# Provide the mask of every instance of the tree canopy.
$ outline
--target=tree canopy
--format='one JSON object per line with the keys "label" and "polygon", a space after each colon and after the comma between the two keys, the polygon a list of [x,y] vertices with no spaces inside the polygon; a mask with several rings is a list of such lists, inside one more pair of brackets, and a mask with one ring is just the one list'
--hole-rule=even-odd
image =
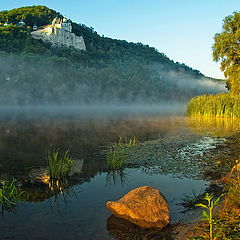
{"label": "tree canopy", "polygon": [[20,20],[24,20],[27,26],[31,26],[32,27],[35,23],[39,26],[46,25],[50,23],[54,17],[59,16],[61,16],[61,14],[55,11],[44,6],[38,5],[40,6],[23,7],[14,9],[7,11],[1,11],[0,14],[0,22],[5,22],[7,21],[13,24],[17,24]]}
{"label": "tree canopy", "polygon": [[213,53],[213,57],[214,61],[221,61],[221,69],[224,73],[224,74],[227,79],[227,86],[232,94],[240,94],[240,12],[234,12],[232,15],[225,17],[221,33],[217,33],[214,38]]}

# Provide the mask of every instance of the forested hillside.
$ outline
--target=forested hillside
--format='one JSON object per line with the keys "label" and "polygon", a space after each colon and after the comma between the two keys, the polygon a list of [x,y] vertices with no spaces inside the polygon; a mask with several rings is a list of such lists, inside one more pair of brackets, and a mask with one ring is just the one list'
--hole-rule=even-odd
{"label": "forested hillside", "polygon": [[[72,23],[74,33],[79,36],[83,36],[86,44],[87,52],[79,51],[72,48],[54,47],[49,43],[33,39],[30,33],[32,27],[35,23],[39,26],[49,24],[55,16],[61,16],[61,14],[44,6],[36,6],[32,7],[26,7],[0,12],[0,86],[0,104],[12,104],[73,103],[114,102],[139,102],[155,103],[165,100],[187,100],[194,96],[204,93],[218,92],[220,88],[209,87],[209,84],[204,85],[204,81],[211,81],[198,71],[194,70],[184,64],[176,63],[152,47],[138,43],[130,43],[126,41],[102,37],[93,29],[82,24]],[[16,25],[22,18],[26,24],[23,28]],[[9,22],[9,26],[4,26],[4,22]]]}

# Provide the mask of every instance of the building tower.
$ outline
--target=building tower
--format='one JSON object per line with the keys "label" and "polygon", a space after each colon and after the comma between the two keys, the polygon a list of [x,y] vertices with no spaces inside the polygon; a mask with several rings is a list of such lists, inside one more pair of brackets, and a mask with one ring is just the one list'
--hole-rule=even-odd
{"label": "building tower", "polygon": [[61,26],[62,29],[66,31],[71,33],[72,31],[72,26],[70,20],[65,17],[67,16],[65,16],[62,21]]}

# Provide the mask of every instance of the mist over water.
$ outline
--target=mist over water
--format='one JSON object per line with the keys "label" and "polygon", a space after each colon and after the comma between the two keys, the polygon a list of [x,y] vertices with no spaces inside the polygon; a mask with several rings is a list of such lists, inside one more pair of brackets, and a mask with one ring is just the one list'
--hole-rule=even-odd
{"label": "mist over water", "polygon": [[[187,102],[191,98],[197,95],[209,93],[217,93],[226,91],[224,84],[211,81],[205,78],[195,78],[187,73],[172,70],[168,67],[160,64],[147,65],[139,66],[139,64],[129,64],[129,66],[109,65],[112,67],[106,66],[96,66],[71,63],[66,57],[49,57],[30,55],[12,55],[6,54],[0,57],[0,106],[29,106],[29,109],[33,106],[40,110],[49,105],[54,105],[54,107],[50,106],[52,110],[68,108],[77,110],[77,106],[81,105],[82,110],[88,105],[92,106],[101,105],[100,108],[104,108],[108,107],[111,111],[116,105],[118,109],[125,109],[127,105],[135,106],[140,112],[144,110],[151,111],[155,108],[158,112],[157,104],[164,113],[169,113],[171,104],[173,112],[179,112],[177,105]],[[154,106],[149,108],[149,104]]]}
{"label": "mist over water", "polygon": [[171,103],[167,103],[153,104],[133,104],[129,105],[117,104],[113,104],[85,105],[79,105],[81,106],[73,105],[40,105],[10,106],[0,106],[0,120],[9,117],[14,118],[14,116],[19,117],[26,118],[24,119],[31,118],[58,117],[63,117],[84,119],[101,118],[115,118],[131,116],[139,117],[164,116],[181,116],[185,115],[186,109],[185,103],[177,103],[175,102]]}

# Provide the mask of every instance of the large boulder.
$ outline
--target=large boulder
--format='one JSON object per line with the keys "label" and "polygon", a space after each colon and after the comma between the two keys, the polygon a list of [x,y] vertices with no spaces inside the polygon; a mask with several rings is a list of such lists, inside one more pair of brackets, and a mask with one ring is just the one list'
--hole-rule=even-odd
{"label": "large boulder", "polygon": [[106,204],[107,208],[116,216],[127,220],[141,227],[146,228],[158,228],[162,229],[170,223],[170,217],[169,208],[167,203],[164,197],[160,191],[150,186],[144,186],[132,190],[129,192],[118,201],[108,201]]}

